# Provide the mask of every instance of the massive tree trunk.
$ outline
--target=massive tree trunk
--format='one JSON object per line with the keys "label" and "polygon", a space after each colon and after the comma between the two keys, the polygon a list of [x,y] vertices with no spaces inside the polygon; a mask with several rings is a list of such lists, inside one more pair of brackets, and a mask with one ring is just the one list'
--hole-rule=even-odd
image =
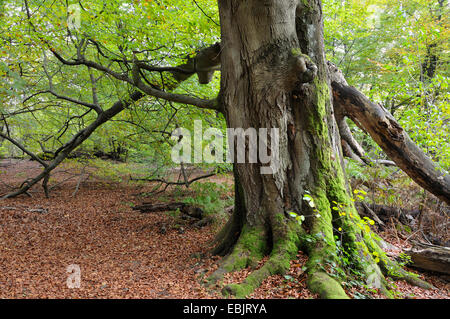
{"label": "massive tree trunk", "polygon": [[[334,277],[335,266],[346,267],[338,255],[344,251],[337,249],[335,235],[342,240],[345,252],[350,256],[352,267],[359,269],[369,283],[388,294],[382,270],[403,278],[425,285],[406,273],[384,255],[373,236],[359,217],[354,207],[344,176],[339,134],[333,112],[327,69],[324,53],[321,0],[298,1],[294,0],[220,0],[219,4],[222,38],[221,49],[221,89],[220,98],[229,128],[267,128],[267,133],[272,128],[279,129],[279,143],[267,143],[273,158],[278,151],[278,161],[272,162],[273,174],[262,174],[263,163],[235,163],[236,207],[233,216],[218,237],[217,253],[226,255],[221,266],[209,279],[215,283],[226,272],[252,266],[266,254],[271,256],[263,267],[255,271],[241,284],[225,286],[223,291],[244,298],[269,275],[283,273],[289,269],[289,262],[301,247],[309,254],[308,271],[310,289],[325,298],[347,298],[346,292]],[[302,225],[290,215],[307,217]],[[252,147],[248,142],[245,149]],[[381,257],[375,261],[374,255]]]}

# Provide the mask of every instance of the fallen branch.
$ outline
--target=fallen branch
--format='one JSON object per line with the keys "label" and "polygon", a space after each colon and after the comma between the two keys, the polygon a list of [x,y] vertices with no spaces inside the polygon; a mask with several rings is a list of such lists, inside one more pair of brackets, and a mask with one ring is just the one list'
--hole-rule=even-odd
{"label": "fallen branch", "polygon": [[3,206],[5,207],[0,207],[1,210],[19,210],[19,208],[8,206]]}
{"label": "fallen branch", "polygon": [[383,160],[379,159],[381,160],[375,160],[374,163],[379,165],[390,166],[397,166],[397,164],[393,161],[387,160]]}
{"label": "fallen branch", "polygon": [[214,216],[206,216],[203,210],[197,206],[184,203],[180,202],[175,202],[173,203],[160,203],[156,204],[148,203],[144,203],[140,205],[132,207],[133,210],[138,210],[142,213],[147,213],[167,211],[174,211],[179,210],[181,214],[180,218],[183,220],[188,220],[192,227],[200,228],[210,224],[214,222]]}
{"label": "fallen branch", "polygon": [[48,209],[46,208],[20,208],[9,206],[2,206],[4,207],[0,207],[0,210],[23,210],[27,212],[38,213],[48,213]]}
{"label": "fallen branch", "polygon": [[144,203],[140,205],[132,207],[133,210],[137,210],[143,213],[159,212],[166,211],[173,211],[180,210],[180,212],[188,216],[198,219],[202,219],[204,215],[203,210],[197,206],[191,205],[185,203],[179,202],[173,203],[160,203],[156,204],[148,203]]}
{"label": "fallen branch", "polygon": [[[358,212],[361,214],[359,215],[370,217],[381,226],[385,226],[384,222],[381,220],[380,219],[377,215],[366,203],[362,202],[359,202],[357,206]],[[360,205],[362,209],[359,209],[358,206]]]}
{"label": "fallen branch", "polygon": [[42,213],[40,214],[47,213],[48,213],[48,209],[44,208],[37,208],[35,209],[27,209],[27,212]]}
{"label": "fallen branch", "polygon": [[423,270],[436,272],[441,273],[446,275],[450,275],[450,248],[446,247],[417,242],[413,242],[413,247],[404,251],[411,257],[412,262],[409,266]]}
{"label": "fallen branch", "polygon": [[208,216],[196,222],[191,226],[195,227],[200,228],[210,224],[213,223],[214,219],[212,216]]}
{"label": "fallen branch", "polygon": [[168,181],[164,179],[160,178],[132,178],[130,175],[130,180],[137,181],[157,182],[162,183],[166,185],[184,185],[188,186],[195,182],[199,180],[208,178],[216,175],[216,173],[211,173],[209,174],[200,176],[187,181],[178,181],[176,182],[172,181]]}

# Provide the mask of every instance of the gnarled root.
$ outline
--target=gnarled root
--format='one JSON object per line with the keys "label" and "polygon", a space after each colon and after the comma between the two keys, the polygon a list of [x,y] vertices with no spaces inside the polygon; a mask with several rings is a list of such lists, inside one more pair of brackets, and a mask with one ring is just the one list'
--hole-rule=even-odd
{"label": "gnarled root", "polygon": [[280,214],[275,216],[271,222],[272,228],[273,247],[269,258],[260,269],[254,271],[240,284],[231,284],[224,287],[222,291],[225,295],[233,295],[239,298],[244,298],[255,290],[269,276],[277,274],[283,275],[290,269],[290,261],[294,259],[301,245],[300,236],[303,232],[302,228],[295,222],[283,223],[284,218],[282,214]]}
{"label": "gnarled root", "polygon": [[[309,230],[309,235],[296,220],[286,217],[283,212],[271,215],[266,223],[256,226],[243,225],[239,237],[230,254],[224,258],[219,268],[209,277],[208,282],[213,285],[222,280],[225,273],[240,270],[248,267],[255,268],[265,255],[270,254],[269,258],[261,268],[254,270],[241,284],[229,284],[222,288],[223,295],[232,295],[238,298],[244,298],[252,293],[267,277],[277,274],[283,275],[290,269],[290,261],[294,259],[299,249],[305,251],[309,257],[307,264],[308,288],[314,293],[319,294],[320,298],[335,299],[349,299],[349,297],[341,284],[352,278],[365,281],[365,285],[369,288],[376,288],[388,298],[393,297],[386,276],[396,279],[403,279],[412,284],[425,288],[432,288],[432,286],[403,269],[395,262],[389,259],[378,244],[379,237],[371,232],[367,222],[359,217],[352,203],[347,201],[349,197],[343,192],[333,192],[330,188],[329,192],[316,192],[315,197],[317,208],[321,214],[310,214],[304,224]],[[331,209],[338,200],[343,203],[342,208],[346,213]],[[227,235],[222,232],[221,239],[228,239]],[[228,224],[227,229],[232,229]]]}

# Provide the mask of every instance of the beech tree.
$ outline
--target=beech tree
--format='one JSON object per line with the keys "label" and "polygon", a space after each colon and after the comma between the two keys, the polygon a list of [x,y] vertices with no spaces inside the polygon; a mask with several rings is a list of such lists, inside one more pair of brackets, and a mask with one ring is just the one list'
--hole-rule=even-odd
{"label": "beech tree", "polygon": [[[345,116],[367,131],[393,161],[420,185],[448,204],[450,200],[450,177],[419,149],[390,114],[347,83],[338,69],[325,60],[322,4],[320,0],[219,0],[220,42],[198,51],[177,66],[159,66],[139,57],[141,52],[136,48],[115,55],[104,51],[99,43],[90,36],[77,35],[71,56],[66,56],[36,24],[33,18],[33,9],[26,0],[23,4],[29,28],[36,37],[35,41],[62,67],[93,70],[128,86],[119,100],[105,108],[96,98],[95,77],[91,77],[93,100],[89,102],[60,94],[54,90],[50,75],[48,89],[34,94],[50,94],[58,99],[77,104],[96,114],[94,120],[75,134],[54,152],[54,157],[49,163],[41,160],[8,134],[0,132],[1,136],[40,162],[44,171],[5,197],[11,197],[24,193],[41,180],[45,190],[51,172],[75,149],[88,139],[94,131],[131,105],[148,97],[189,105],[223,114],[228,128],[279,128],[279,145],[268,145],[271,152],[279,154],[278,169],[272,174],[261,174],[261,163],[233,163],[235,188],[235,208],[230,219],[217,236],[213,253],[224,256],[218,270],[208,278],[211,285],[219,282],[225,273],[256,265],[265,256],[270,256],[262,267],[254,271],[240,284],[229,285],[223,288],[223,293],[245,298],[269,275],[285,273],[300,248],[310,256],[307,265],[308,287],[323,298],[348,298],[341,283],[336,278],[337,268],[350,272],[355,270],[371,285],[390,297],[388,277],[404,280],[423,287],[431,287],[387,257],[381,248],[381,239],[371,232],[367,221],[358,216],[344,170],[342,143],[358,154],[360,148],[349,132]],[[217,97],[205,99],[172,92],[196,73],[201,84],[210,83],[216,71],[220,71],[220,90]],[[164,80],[146,77],[155,73]],[[126,28],[118,22],[118,31]]]}
{"label": "beech tree", "polygon": [[[311,290],[326,298],[342,298],[347,296],[339,283],[331,277],[326,266],[340,261],[336,253],[336,237],[342,235],[345,248],[353,262],[363,271],[372,284],[376,282],[382,290],[386,284],[383,274],[403,278],[410,281],[420,282],[388,259],[380,248],[375,238],[364,228],[358,228],[358,216],[353,204],[346,182],[342,162],[339,133],[334,115],[327,64],[325,60],[323,38],[322,10],[320,1],[219,1],[221,28],[221,89],[219,103],[224,111],[228,127],[280,127],[280,169],[272,175],[260,175],[257,164],[235,164],[236,204],[233,216],[218,238],[220,243],[215,253],[229,253],[212,279],[219,278],[222,273],[253,265],[270,250],[270,257],[263,267],[251,273],[241,285],[229,285],[224,290],[241,297],[248,294],[268,276],[277,273],[283,273],[289,269],[289,261],[295,256],[299,246],[308,252],[308,284]],[[345,95],[338,91],[337,100],[359,105],[355,95]],[[302,228],[296,220],[289,220],[289,211],[307,217]],[[392,124],[386,116],[382,114],[376,125],[384,125],[388,129]],[[311,244],[305,240],[305,227],[315,237]],[[448,184],[448,177],[439,176]],[[384,256],[375,261],[374,256]],[[338,214],[343,207],[345,214]]]}

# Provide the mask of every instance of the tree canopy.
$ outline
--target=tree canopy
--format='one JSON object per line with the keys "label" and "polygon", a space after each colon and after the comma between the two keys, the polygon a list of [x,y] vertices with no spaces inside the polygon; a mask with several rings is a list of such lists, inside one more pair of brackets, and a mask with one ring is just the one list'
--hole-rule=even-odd
{"label": "tree canopy", "polygon": [[[2,120],[2,133],[7,131],[32,152],[55,151],[95,118],[96,109],[106,109],[119,99],[125,98],[133,88],[121,75],[126,74],[130,77],[133,59],[137,59],[157,69],[153,72],[141,70],[148,82],[163,89],[172,87],[176,81],[169,72],[163,72],[163,68],[181,65],[200,50],[220,40],[220,32],[218,10],[215,1],[172,1],[85,1],[81,2],[51,1],[2,1],[1,64],[2,86],[0,90]],[[325,39],[327,58],[339,67],[348,81],[392,113],[415,141],[430,155],[448,170],[448,119],[449,115],[448,94],[448,10],[445,1],[393,1],[385,0],[351,1],[330,1],[323,2]],[[137,159],[143,156],[167,160],[168,148],[161,142],[176,126],[191,127],[191,118],[205,118],[205,124],[218,126],[224,120],[215,112],[189,107],[183,104],[152,98],[136,102],[104,125],[100,127],[82,145],[82,149],[113,148],[111,139],[130,150],[130,157]],[[177,84],[174,93],[185,93],[207,99],[213,98],[218,94],[220,74],[216,72],[210,85],[199,85],[195,77]],[[3,156],[22,154],[13,145],[2,142],[0,151]],[[357,133],[360,141],[368,144],[375,157],[382,157],[375,143]],[[64,63],[76,59],[79,53],[88,63]],[[80,26],[71,25],[78,21]]]}

